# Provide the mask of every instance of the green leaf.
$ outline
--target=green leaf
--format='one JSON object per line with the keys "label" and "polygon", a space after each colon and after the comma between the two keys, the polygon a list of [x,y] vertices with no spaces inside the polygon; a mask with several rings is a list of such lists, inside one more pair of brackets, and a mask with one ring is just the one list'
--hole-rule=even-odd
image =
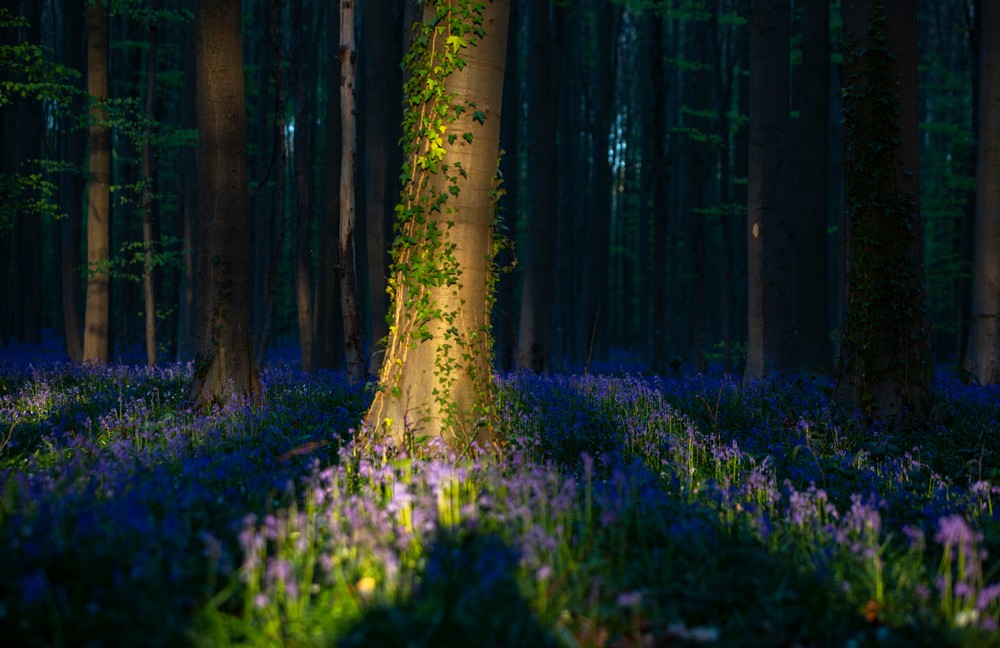
{"label": "green leaf", "polygon": [[486,114],[482,111],[477,110],[473,112],[473,120],[481,124],[485,124],[486,118]]}

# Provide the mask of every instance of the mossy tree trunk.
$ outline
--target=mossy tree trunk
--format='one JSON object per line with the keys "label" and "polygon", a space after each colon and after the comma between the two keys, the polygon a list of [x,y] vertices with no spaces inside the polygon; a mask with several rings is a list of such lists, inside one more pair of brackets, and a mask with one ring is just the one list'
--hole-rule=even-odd
{"label": "mossy tree trunk", "polygon": [[846,67],[844,104],[845,144],[845,192],[848,232],[846,313],[837,370],[837,396],[843,407],[859,411],[870,421],[878,419],[910,425],[919,424],[926,413],[931,389],[930,331],[927,319],[919,208],[917,88],[916,0],[851,0],[844,5]]}
{"label": "mossy tree trunk", "polygon": [[376,438],[387,436],[395,446],[410,448],[431,438],[440,438],[453,452],[462,453],[495,447],[490,309],[492,304],[494,237],[493,228],[502,98],[509,0],[495,0],[483,3],[467,0],[437,0],[426,4],[406,58],[410,73],[406,88],[406,114],[404,118],[404,190],[397,211],[397,230],[389,288],[392,300],[386,352],[379,374],[379,385],[365,420],[366,434]]}
{"label": "mossy tree trunk", "polygon": [[196,69],[198,132],[198,173],[197,346],[194,377],[188,393],[189,402],[199,408],[226,403],[234,397],[249,396],[258,400],[262,392],[251,332],[251,278],[246,165],[246,141],[240,0],[200,0],[196,23]]}

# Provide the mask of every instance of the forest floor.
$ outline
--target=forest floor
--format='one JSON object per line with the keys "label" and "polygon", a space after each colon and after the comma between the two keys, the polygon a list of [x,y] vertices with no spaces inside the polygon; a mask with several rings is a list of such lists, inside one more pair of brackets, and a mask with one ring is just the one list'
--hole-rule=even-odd
{"label": "forest floor", "polygon": [[264,404],[236,403],[205,416],[187,409],[183,401],[191,370],[188,365],[77,367],[42,349],[0,350],[0,636],[4,645],[393,646],[1000,646],[1000,510],[1000,391],[940,378],[930,426],[908,435],[832,418],[824,382],[808,378],[764,380],[746,387],[725,376],[643,377],[636,375],[498,375],[499,433],[507,445],[502,460],[456,460],[433,452],[421,457],[355,444],[351,437],[371,395],[334,371],[305,376],[280,360],[264,371]]}

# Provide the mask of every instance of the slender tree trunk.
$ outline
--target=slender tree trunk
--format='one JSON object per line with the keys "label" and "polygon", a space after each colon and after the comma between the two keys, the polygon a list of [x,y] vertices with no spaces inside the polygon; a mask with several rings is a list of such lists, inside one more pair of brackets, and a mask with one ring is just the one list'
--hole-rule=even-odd
{"label": "slender tree trunk", "polygon": [[[369,305],[367,320],[371,349],[368,372],[377,376],[384,352],[383,346],[388,330],[386,319],[388,300],[386,285],[389,263],[387,232],[391,232],[394,208],[399,192],[395,176],[390,170],[399,166],[398,143],[400,137],[402,72],[400,66],[402,40],[399,33],[402,7],[387,9],[383,3],[362,2],[359,9],[362,13],[361,68],[364,84],[362,96],[364,137],[365,229]],[[402,32],[409,35],[411,24],[404,24]]]}
{"label": "slender tree trunk", "polygon": [[827,208],[829,150],[830,68],[829,2],[803,2],[802,11],[802,58],[800,87],[801,101],[797,133],[793,147],[797,152],[794,172],[800,180],[796,184],[795,201],[797,206],[796,223],[795,267],[797,356],[797,366],[803,370],[829,373],[832,367],[831,345],[829,336],[827,274],[828,257]]}
{"label": "slender tree trunk", "polygon": [[251,332],[251,279],[246,169],[246,149],[245,102],[241,37],[242,27],[240,0],[200,0],[196,22],[199,186],[198,191],[198,334],[194,376],[188,394],[189,401],[198,408],[227,403],[234,397],[247,396],[259,401],[262,391]]}
{"label": "slender tree trunk", "polygon": [[551,73],[554,60],[551,40],[552,24],[550,18],[550,3],[538,2],[530,5],[528,17],[528,57],[531,62],[527,69],[527,99],[528,113],[526,123],[527,167],[527,216],[526,221],[523,284],[516,361],[518,367],[538,372],[547,372],[551,369],[552,343],[551,320],[554,291],[554,233],[556,169],[557,162],[556,141],[558,90]]}
{"label": "slender tree trunk", "polygon": [[668,320],[669,286],[667,274],[669,251],[669,242],[667,238],[668,204],[668,187],[666,105],[667,76],[664,64],[666,53],[664,46],[664,18],[650,13],[648,30],[650,47],[651,85],[652,95],[648,112],[649,122],[649,131],[644,138],[649,144],[649,164],[643,164],[642,172],[650,175],[651,194],[650,201],[653,224],[653,242],[651,255],[652,273],[652,355],[651,368],[654,374],[663,374],[668,368]]}
{"label": "slender tree trunk", "polygon": [[762,0],[757,3],[751,19],[750,110],[750,135],[748,197],[748,239],[749,341],[745,380],[756,379],[773,372],[785,373],[793,371],[795,335],[793,305],[792,230],[788,212],[787,185],[787,137],[789,121],[789,84],[790,8],[788,0]]}
{"label": "slender tree trunk", "polygon": [[979,110],[976,193],[975,245],[973,283],[973,306],[968,348],[965,360],[965,368],[980,384],[995,384],[1000,382],[1000,150],[1000,4],[995,0],[983,0],[980,7]]}
{"label": "slender tree trunk", "polygon": [[[181,262],[178,285],[178,324],[176,358],[179,362],[191,360],[194,356],[196,343],[196,310],[195,298],[196,256],[194,246],[195,213],[197,208],[197,151],[193,146],[186,146],[180,152],[179,193],[178,237],[181,241]],[[185,29],[182,56],[185,82],[183,91],[181,121],[184,127],[190,129],[197,128],[195,78],[196,74],[194,37]]]}
{"label": "slender tree trunk", "polygon": [[[341,314],[339,244],[341,210],[340,191],[342,140],[341,96],[339,92],[335,93],[327,92],[325,120],[325,179],[324,210],[319,229],[321,241],[317,272],[317,306],[316,310],[317,326],[317,363],[320,368],[342,367],[344,363],[344,322]],[[339,88],[341,77],[340,44],[340,10],[331,10],[328,15],[329,51],[328,55],[327,88]]]}
{"label": "slender tree trunk", "polygon": [[[65,160],[74,165],[74,170],[66,174],[63,188],[63,208],[67,217],[60,227],[61,241],[60,272],[61,272],[63,328],[66,352],[72,362],[81,362],[83,355],[83,338],[81,272],[83,264],[81,253],[82,221],[80,205],[85,196],[84,189],[83,170],[86,142],[82,129],[67,120],[63,139]],[[86,50],[84,42],[84,3],[80,0],[70,0],[65,3],[63,21],[63,63],[79,71],[83,80],[86,76]],[[81,98],[73,98],[71,102],[71,115],[82,115],[86,105]]]}
{"label": "slender tree trunk", "polygon": [[84,362],[107,362],[109,358],[110,288],[109,276],[99,265],[108,263],[110,255],[110,201],[111,137],[104,103],[108,98],[108,43],[109,25],[107,8],[99,3],[87,5],[88,53],[88,91],[90,102],[87,244],[88,270],[83,358]]}
{"label": "slender tree trunk", "polygon": [[254,263],[253,286],[253,318],[254,346],[259,364],[264,364],[265,358],[261,353],[261,338],[265,331],[266,310],[270,305],[267,298],[273,242],[275,201],[271,183],[276,169],[277,139],[280,135],[273,127],[273,75],[272,56],[274,51],[271,2],[263,2],[254,7],[256,22],[260,31],[255,44],[257,75],[256,119],[252,130],[257,146],[255,165],[255,186],[251,192],[252,225],[251,230]]}
{"label": "slender tree trunk", "polygon": [[[413,40],[415,65],[425,71],[439,67],[448,71],[443,80],[431,73],[444,94],[428,102],[421,97],[428,77],[413,73],[407,95],[410,130],[403,173],[411,174],[399,209],[407,217],[401,224],[401,245],[396,249],[392,282],[392,324],[377,391],[364,422],[369,435],[388,435],[397,446],[407,447],[415,437],[441,438],[451,450],[464,454],[475,445],[484,450],[495,447],[494,423],[495,415],[490,333],[492,233],[509,0],[497,0],[481,5],[481,35],[468,30],[466,19],[441,0],[426,5],[422,29],[428,38]],[[465,65],[451,69],[449,36],[467,39],[458,52]],[[442,121],[446,131],[438,131],[435,104],[444,108],[443,116],[455,115],[454,122]],[[466,108],[459,114],[450,109],[454,104]],[[426,137],[429,131],[441,140]]]}
{"label": "slender tree trunk", "polygon": [[[153,184],[154,176],[152,145],[152,124],[155,117],[155,101],[157,58],[157,27],[151,18],[149,26],[146,79],[147,81],[145,111],[146,124],[142,149],[142,171],[143,193],[142,197],[143,215],[143,238],[144,260],[143,283],[145,311],[145,341],[147,364],[155,365],[157,361],[156,334],[156,306],[155,302],[153,254],[154,224]],[[152,13],[157,10],[157,0],[150,0],[149,8]]]}
{"label": "slender tree trunk", "polygon": [[363,354],[361,319],[355,268],[354,234],[355,216],[355,182],[356,134],[355,111],[355,67],[356,51],[354,35],[354,22],[355,6],[353,0],[343,0],[341,4],[340,35],[341,84],[340,89],[342,128],[342,139],[340,193],[340,227],[339,248],[341,292],[348,380],[353,384],[363,381],[366,370]]}
{"label": "slender tree trunk", "polygon": [[273,243],[269,251],[268,271],[264,298],[263,317],[263,328],[256,340],[256,357],[258,363],[263,363],[267,352],[274,319],[274,305],[278,279],[278,268],[284,243],[286,223],[286,206],[287,154],[285,110],[285,93],[282,69],[283,64],[281,35],[282,31],[281,1],[271,0],[268,21],[273,53],[272,64],[275,98],[274,129],[276,150],[275,161],[276,186]]}
{"label": "slender tree trunk", "polygon": [[315,332],[313,328],[312,304],[309,267],[310,232],[309,189],[308,175],[310,154],[308,147],[308,93],[307,86],[309,82],[304,50],[308,36],[302,16],[303,0],[296,0],[292,3],[291,20],[295,40],[291,60],[295,98],[295,128],[293,144],[294,154],[293,161],[296,186],[294,278],[302,368],[306,372],[314,371],[314,348]]}
{"label": "slender tree trunk", "polygon": [[[506,239],[516,243],[499,251],[496,261],[500,268],[514,269],[516,262],[516,250],[519,232],[517,214],[523,213],[523,166],[521,159],[524,148],[522,109],[524,105],[522,89],[521,43],[524,3],[512,3],[508,22],[513,26],[509,31],[505,67],[505,78],[512,80],[504,86],[500,148],[504,153],[500,160],[500,173],[503,180],[503,193],[498,204],[498,208],[503,217],[502,226]],[[515,282],[521,277],[513,272],[503,272],[498,276],[496,303],[493,309],[494,351],[494,367],[500,372],[510,371],[515,367],[520,304],[515,297]],[[556,38],[555,34],[550,34],[550,38]]]}

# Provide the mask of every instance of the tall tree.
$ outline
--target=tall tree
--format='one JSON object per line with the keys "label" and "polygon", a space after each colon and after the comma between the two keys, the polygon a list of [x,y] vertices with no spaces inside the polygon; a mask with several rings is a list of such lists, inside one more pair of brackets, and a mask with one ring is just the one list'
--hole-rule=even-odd
{"label": "tall tree", "polygon": [[[68,357],[74,362],[82,361],[83,354],[82,296],[80,274],[82,264],[81,251],[82,221],[80,203],[84,196],[84,184],[82,170],[86,141],[82,129],[67,124],[63,140],[63,159],[74,165],[74,170],[63,184],[65,221],[60,224],[62,239],[60,246],[63,326],[65,345]],[[69,0],[64,5],[63,53],[67,64],[79,70],[81,80],[87,77],[83,62],[86,58],[85,43],[83,37],[85,10],[83,0]],[[79,93],[74,92],[71,100],[71,114],[77,115],[82,114],[84,105],[81,85]]]}
{"label": "tall tree", "polygon": [[340,56],[341,74],[340,91],[342,130],[341,172],[340,179],[340,233],[339,237],[340,287],[344,324],[345,351],[348,378],[351,383],[360,383],[366,371],[363,355],[361,320],[355,266],[355,167],[356,149],[355,90],[355,71],[356,49],[354,35],[355,0],[343,0],[341,4],[340,33]]}
{"label": "tall tree", "polygon": [[[395,175],[389,171],[399,166],[398,142],[400,134],[402,72],[400,68],[403,6],[413,3],[391,3],[361,2],[359,8],[361,15],[360,68],[363,86],[361,100],[363,136],[365,248],[367,258],[368,300],[367,325],[372,348],[369,361],[369,373],[377,375],[383,355],[381,346],[388,332],[386,320],[388,297],[386,290],[386,276],[390,261],[386,242],[387,232],[391,232],[393,209],[400,192]],[[405,31],[408,35],[410,25],[406,24]]]}
{"label": "tall tree", "polygon": [[[340,180],[342,172],[341,155],[341,100],[339,93],[327,92],[324,167],[325,180],[324,207],[319,224],[320,247],[317,268],[316,295],[317,365],[321,368],[331,368],[343,366],[344,353],[343,318],[341,314],[339,249],[340,245]],[[340,47],[340,11],[330,10],[327,16],[328,53],[326,74],[328,89],[339,88],[341,74]],[[370,6],[376,6],[373,2],[364,4]]]}
{"label": "tall tree", "polygon": [[919,204],[917,90],[916,0],[860,0],[844,4],[845,52],[844,114],[845,134],[845,198],[848,226],[847,277],[847,303],[837,371],[837,397],[846,408],[859,409],[868,419],[894,420],[904,424],[917,423],[926,414],[931,386],[930,332],[926,317]]}
{"label": "tall tree", "polygon": [[107,362],[109,358],[110,292],[110,278],[106,268],[110,258],[110,203],[111,137],[106,105],[108,98],[109,73],[108,58],[109,19],[107,6],[99,1],[87,5],[87,44],[88,92],[90,99],[87,241],[88,275],[86,294],[83,362]]}
{"label": "tall tree", "polygon": [[551,323],[555,276],[553,271],[555,214],[556,154],[556,121],[558,102],[558,86],[554,84],[552,71],[555,61],[551,36],[553,29],[551,17],[552,8],[549,2],[534,2],[528,10],[528,57],[531,63],[527,68],[527,85],[526,154],[527,213],[525,229],[525,248],[522,261],[524,272],[516,356],[517,366],[537,372],[551,370],[552,340]]}
{"label": "tall tree", "polygon": [[315,81],[311,77],[311,57],[305,54],[306,43],[313,38],[308,28],[310,21],[303,18],[303,0],[295,0],[291,6],[291,18],[293,39],[291,61],[294,91],[294,110],[295,126],[293,140],[293,160],[296,189],[295,201],[294,285],[296,300],[302,369],[308,373],[314,370],[315,338],[309,270],[310,228],[309,172],[311,160],[310,149],[309,85]]}
{"label": "tall tree", "polygon": [[386,353],[379,375],[379,387],[365,418],[365,430],[376,437],[387,435],[399,447],[425,436],[441,438],[454,452],[467,452],[475,445],[488,450],[495,444],[490,328],[494,210],[509,0],[485,2],[436,0],[427,4],[406,58],[410,73],[406,86],[406,116],[404,120],[404,190],[398,210],[398,233],[391,280],[392,316]]}
{"label": "tall tree", "polygon": [[[153,153],[153,125],[156,118],[156,91],[157,55],[158,42],[157,27],[151,14],[147,17],[148,35],[148,45],[146,75],[145,124],[142,147],[142,173],[143,247],[144,254],[143,285],[145,312],[145,342],[148,365],[155,365],[157,361],[156,330],[156,308],[154,284],[153,244],[155,223],[153,189],[154,174]],[[149,10],[152,15],[157,10],[157,0],[149,0]]]}
{"label": "tall tree", "polygon": [[827,274],[827,197],[829,153],[830,71],[830,6],[828,0],[804,1],[801,8],[802,60],[794,94],[800,97],[799,118],[793,131],[796,135],[792,147],[795,161],[793,173],[797,174],[795,197],[795,278],[796,361],[799,368],[828,373],[832,367],[831,346],[829,336]]}
{"label": "tall tree", "polygon": [[973,313],[964,368],[981,384],[995,384],[1000,381],[1000,35],[1000,3],[995,0],[981,0],[979,19],[979,90],[977,172],[976,181],[975,248],[973,282]]}
{"label": "tall tree", "polygon": [[196,71],[198,134],[198,218],[197,349],[194,374],[187,398],[198,408],[228,402],[233,396],[248,395],[258,400],[262,392],[251,332],[251,280],[246,172],[246,141],[240,0],[200,0],[196,22]]}
{"label": "tall tree", "polygon": [[748,244],[749,340],[745,379],[759,378],[771,372],[788,372],[793,370],[795,333],[793,312],[792,227],[788,211],[787,150],[789,115],[790,8],[788,0],[762,0],[757,2],[751,16],[750,95],[750,130],[747,240]]}

